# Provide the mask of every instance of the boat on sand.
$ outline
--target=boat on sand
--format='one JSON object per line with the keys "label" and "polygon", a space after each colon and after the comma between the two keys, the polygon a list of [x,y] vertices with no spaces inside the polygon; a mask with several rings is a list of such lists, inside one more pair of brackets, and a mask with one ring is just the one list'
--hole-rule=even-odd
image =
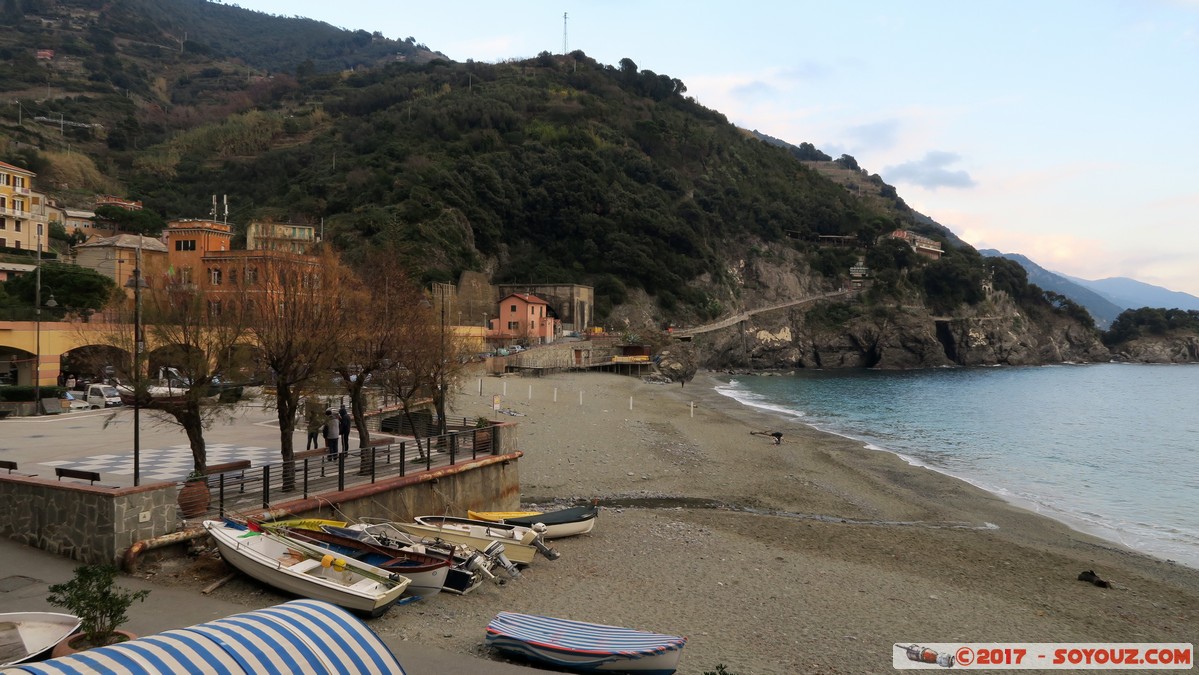
{"label": "boat on sand", "polygon": [[224,559],[232,566],[263,583],[296,595],[326,602],[377,617],[386,612],[401,596],[410,582],[409,578],[367,564],[340,557],[326,551],[317,552],[264,529],[255,530],[231,522],[207,520],[202,524],[215,541]]}
{"label": "boat on sand", "polygon": [[599,509],[598,505],[588,505],[547,512],[524,512],[468,511],[468,518],[532,528],[538,524],[545,525],[545,530],[540,535],[547,540],[590,533],[598,520]]}
{"label": "boat on sand", "polygon": [[619,627],[543,616],[506,612],[501,612],[487,625],[486,644],[501,651],[550,664],[556,667],[583,672],[614,672],[665,675],[675,674],[686,638]]}
{"label": "boat on sand", "polygon": [[533,547],[538,552],[550,560],[556,560],[560,555],[557,551],[548,547],[541,536],[544,527],[526,527],[493,522],[447,516],[430,516],[415,516],[416,524],[429,528],[434,528],[442,532],[451,531],[475,537],[484,538],[503,542],[506,546],[510,541]]}

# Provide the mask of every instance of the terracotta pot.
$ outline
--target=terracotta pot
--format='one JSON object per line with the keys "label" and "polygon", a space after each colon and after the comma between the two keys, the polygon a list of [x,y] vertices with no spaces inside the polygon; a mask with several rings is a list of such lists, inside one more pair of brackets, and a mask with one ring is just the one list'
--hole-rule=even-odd
{"label": "terracotta pot", "polygon": [[[94,647],[86,644],[83,633],[76,633],[69,636],[56,645],[51,653],[52,658],[56,658],[76,653]],[[137,635],[123,630],[115,630],[113,634],[123,637],[124,639],[112,641],[110,644],[132,640],[137,638]]]}
{"label": "terracotta pot", "polygon": [[206,480],[197,480],[184,483],[179,492],[178,503],[184,518],[193,518],[203,515],[208,511],[211,501],[211,497]]}

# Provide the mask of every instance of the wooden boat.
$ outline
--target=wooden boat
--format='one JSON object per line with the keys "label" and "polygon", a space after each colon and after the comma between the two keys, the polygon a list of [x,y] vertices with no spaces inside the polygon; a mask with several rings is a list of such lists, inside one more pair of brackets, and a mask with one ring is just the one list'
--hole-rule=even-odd
{"label": "wooden boat", "polygon": [[446,516],[417,516],[414,520],[419,525],[438,529],[440,531],[455,531],[469,535],[503,542],[506,548],[509,541],[531,546],[539,553],[551,560],[556,560],[560,555],[557,551],[546,546],[540,533],[545,527],[526,527],[471,519]]}
{"label": "wooden boat", "polygon": [[399,599],[411,581],[407,577],[360,562],[339,557],[327,552],[315,553],[267,530],[256,531],[230,522],[207,520],[202,524],[215,541],[224,559],[231,565],[246,574],[273,587],[301,596],[323,601],[374,616],[381,616]]}
{"label": "wooden boat", "polygon": [[0,613],[0,668],[21,663],[35,658],[50,650],[63,640],[77,631],[80,625],[79,617],[67,614],[47,612],[20,612],[16,613]]}
{"label": "wooden boat", "polygon": [[363,531],[362,527],[343,521],[313,518],[297,518],[264,522],[263,527],[285,527],[311,531],[321,531],[371,544],[425,555],[446,560],[451,566],[444,582],[442,590],[463,596],[478,587],[484,579],[497,580],[492,572],[497,562],[472,548],[463,545],[423,539],[394,528],[370,534]]}
{"label": "wooden boat", "polygon": [[363,530],[374,534],[381,524],[414,536],[434,541],[441,541],[464,545],[479,551],[486,550],[493,542],[500,541],[504,547],[506,556],[516,564],[527,565],[531,563],[537,552],[533,546],[510,539],[503,540],[483,535],[474,535],[456,528],[446,528],[416,523],[391,522],[367,525]]}
{"label": "wooden boat", "polygon": [[[451,550],[456,559],[466,559],[462,566],[473,571],[477,571],[497,581],[490,573],[491,568],[498,566],[504,569],[511,578],[516,579],[521,576],[516,563],[506,555],[507,547],[511,546],[516,556],[522,560],[532,560],[536,550],[529,546],[510,542],[506,544],[496,540],[465,535],[454,531],[447,532],[416,524],[384,521],[380,522],[366,522],[353,525],[348,529],[358,530],[385,545],[400,545],[406,541],[415,546],[421,546],[428,550]],[[488,561],[490,565],[483,566],[481,561]]]}
{"label": "wooden boat", "polygon": [[491,647],[563,668],[584,672],[615,672],[666,675],[675,673],[686,638],[612,626],[535,615],[501,612],[487,626],[486,643]]}
{"label": "wooden boat", "polygon": [[312,530],[270,527],[273,531],[297,542],[313,545],[373,566],[402,575],[411,581],[404,593],[426,598],[440,592],[445,585],[451,563],[445,557],[436,557],[397,548],[387,547],[322,529]]}
{"label": "wooden boat", "polygon": [[539,523],[545,525],[546,529],[540,535],[547,540],[590,533],[596,524],[600,507],[593,505],[569,508],[550,512],[484,512],[468,511],[468,517],[472,519],[509,524],[532,528]]}

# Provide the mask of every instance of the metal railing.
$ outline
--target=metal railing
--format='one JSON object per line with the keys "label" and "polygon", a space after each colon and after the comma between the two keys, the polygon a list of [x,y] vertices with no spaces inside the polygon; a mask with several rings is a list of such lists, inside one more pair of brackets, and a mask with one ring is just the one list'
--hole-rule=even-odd
{"label": "metal railing", "polygon": [[441,435],[346,451],[331,456],[312,451],[301,453],[291,462],[281,462],[208,476],[209,491],[212,497],[208,512],[191,520],[234,515],[272,508],[273,503],[309,498],[313,495],[345,490],[347,486],[376,483],[381,480],[408,475],[502,453],[501,436],[504,425],[465,429]]}

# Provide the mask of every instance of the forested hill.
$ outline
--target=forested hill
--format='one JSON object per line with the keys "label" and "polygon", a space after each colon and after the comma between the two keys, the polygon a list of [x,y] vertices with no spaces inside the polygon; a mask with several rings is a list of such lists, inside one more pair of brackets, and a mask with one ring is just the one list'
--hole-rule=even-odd
{"label": "forested hill", "polygon": [[[36,89],[19,96],[21,111],[100,124],[60,127],[4,116],[9,157],[39,173],[39,185],[82,207],[95,191],[113,191],[144,201],[148,209],[167,218],[207,217],[214,195],[227,195],[237,228],[254,218],[313,223],[353,259],[364,247],[393,242],[425,280],[453,280],[464,270],[484,270],[497,282],[577,282],[595,285],[600,317],[638,288],[655,300],[661,318],[711,319],[746,301],[743,268],[753,260],[769,260],[809,287],[839,285],[861,255],[875,274],[875,297],[924,302],[939,311],[980,301],[986,278],[1022,302],[1042,302],[1017,265],[986,261],[939,226],[907,208],[894,190],[846,156],[826,162],[759,140],[687,96],[685,83],[623,59],[617,66],[598,63],[581,52],[496,64],[446,62],[415,44],[193,0],[114,0],[110,2],[18,0],[40,8],[35,37],[9,54],[46,42],[57,48],[53,60],[39,65],[54,93],[39,100]],[[932,265],[900,244],[877,245],[880,235],[904,227],[943,242],[946,255]],[[414,58],[367,59],[375,48],[396,49]],[[842,235],[851,246],[823,245],[819,235]],[[328,39],[296,39],[297,31],[326,31]],[[32,83],[38,71],[15,70],[9,77]],[[216,35],[234,24],[254,33],[236,32],[225,42]],[[185,29],[182,49],[166,47]]]}

